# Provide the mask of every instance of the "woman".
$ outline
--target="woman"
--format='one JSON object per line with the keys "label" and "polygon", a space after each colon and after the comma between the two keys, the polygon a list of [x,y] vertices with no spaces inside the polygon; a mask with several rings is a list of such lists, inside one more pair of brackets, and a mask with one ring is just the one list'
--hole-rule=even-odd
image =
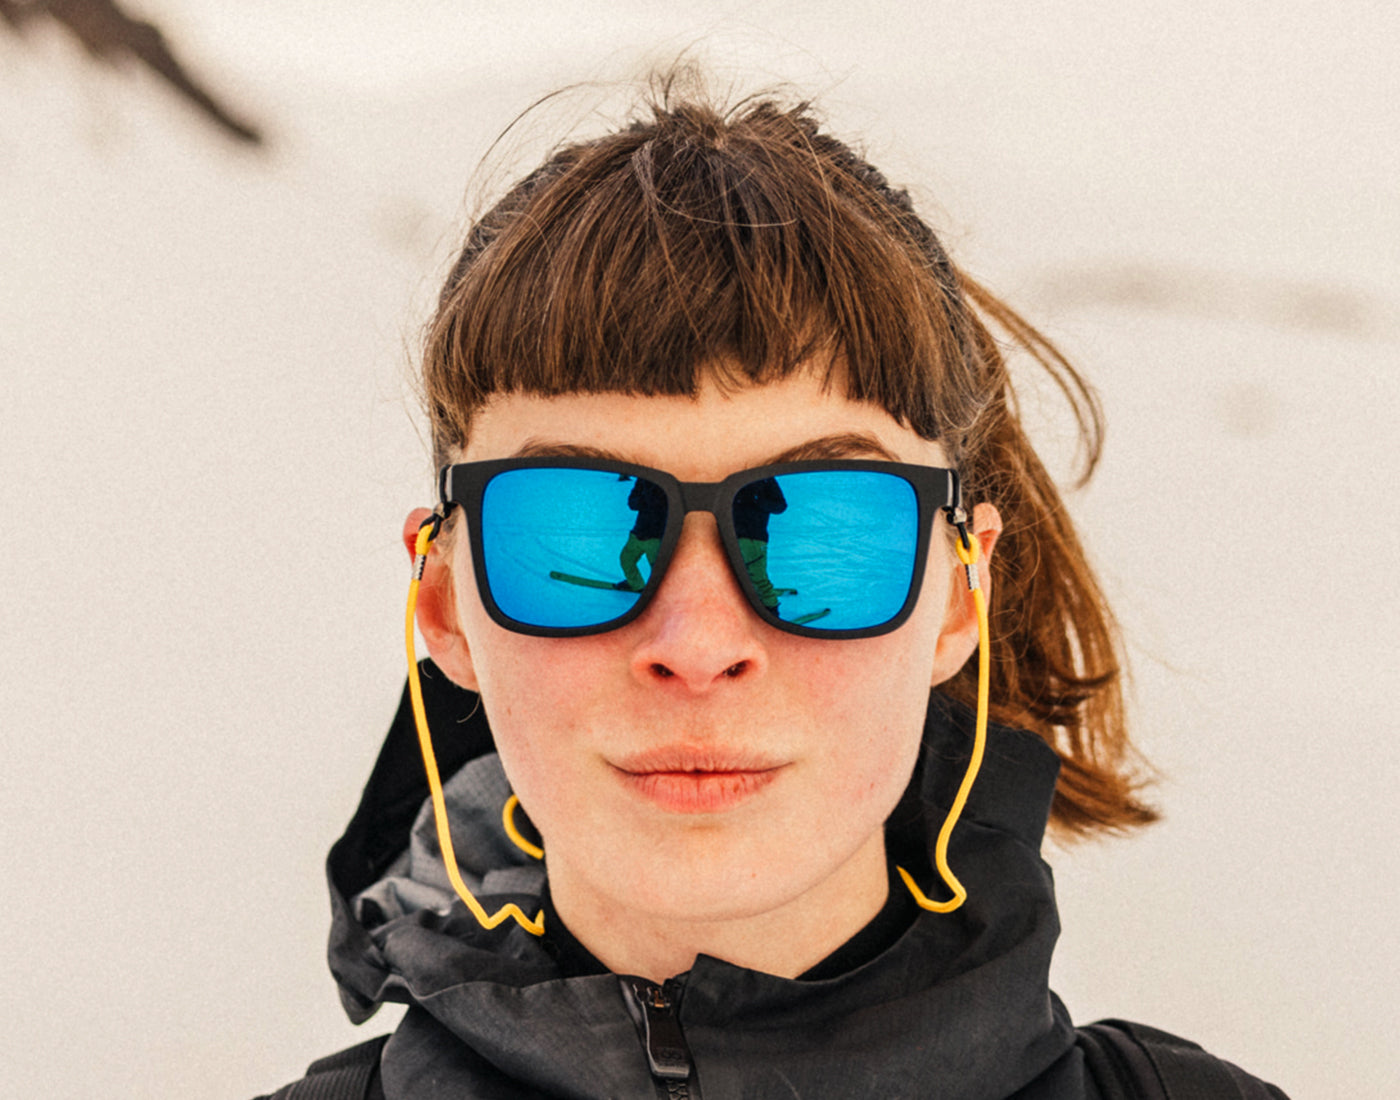
{"label": "woman", "polygon": [[1046,980],[1058,924],[1049,872],[1037,854],[1045,824],[1069,837],[1148,824],[1124,724],[1115,626],[1055,489],[1022,431],[994,326],[1049,372],[1073,405],[1093,466],[1100,423],[1091,390],[1043,337],[954,266],[902,191],[817,125],[806,107],[755,99],[726,112],[664,92],[647,116],[607,136],[561,148],[472,227],[428,333],[422,378],[439,472],[439,507],[410,513],[403,535],[416,569],[410,610],[432,656],[409,689],[354,821],[331,855],[332,965],[351,1017],[364,1020],[385,999],[411,1005],[395,1035],[333,1059],[281,1095],[427,1097],[1281,1096],[1277,1090],[1164,1034],[1132,1025],[1076,1030]]}

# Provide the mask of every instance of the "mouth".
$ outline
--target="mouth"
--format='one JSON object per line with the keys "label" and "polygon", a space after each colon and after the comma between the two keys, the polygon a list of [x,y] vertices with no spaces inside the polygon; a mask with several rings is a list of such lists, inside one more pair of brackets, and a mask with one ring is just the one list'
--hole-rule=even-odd
{"label": "mouth", "polygon": [[715,749],[695,749],[671,747],[625,757],[611,764],[623,785],[639,797],[668,812],[684,814],[716,813],[733,808],[770,785],[787,764],[755,754]]}

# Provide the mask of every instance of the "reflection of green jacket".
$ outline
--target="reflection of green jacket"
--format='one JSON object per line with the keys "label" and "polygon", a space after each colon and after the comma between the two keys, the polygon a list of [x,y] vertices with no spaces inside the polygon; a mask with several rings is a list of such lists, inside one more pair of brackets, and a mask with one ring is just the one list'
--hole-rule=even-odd
{"label": "reflection of green jacket", "polygon": [[[384,1000],[411,1006],[382,1053],[382,1089],[388,1100],[444,1100],[461,1097],[656,1097],[846,1100],[853,1097],[954,1097],[981,1100],[1114,1100],[1089,1081],[1085,1049],[1046,978],[1058,927],[1051,875],[1037,854],[1059,767],[1054,752],[1037,736],[993,726],[982,771],[951,842],[950,861],[970,893],[963,908],[947,916],[920,911],[898,896],[877,921],[896,926],[864,930],[832,957],[861,958],[864,963],[818,980],[781,979],[701,956],[691,971],[667,983],[649,1018],[625,979],[584,964],[562,936],[535,938],[509,921],[489,933],[480,928],[455,897],[440,866],[409,706],[405,697],[353,820],[327,861],[334,910],[329,959],[351,1019],[364,1020]],[[541,904],[545,870],[505,839],[499,813],[508,791],[481,707],[425,661],[424,692],[432,729],[453,732],[438,747],[463,874],[490,912],[512,900],[533,915]],[[927,855],[961,776],[971,741],[971,716],[932,694],[922,764],[886,832],[891,856],[924,883],[936,884]],[[668,1081],[652,1073],[647,1026],[660,1069],[672,1061],[688,1079]]]}

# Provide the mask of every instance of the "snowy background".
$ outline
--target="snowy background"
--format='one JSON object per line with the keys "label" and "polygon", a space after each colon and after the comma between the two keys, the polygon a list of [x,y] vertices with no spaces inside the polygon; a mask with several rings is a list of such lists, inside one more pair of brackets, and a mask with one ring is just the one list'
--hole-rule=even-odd
{"label": "snowy background", "polygon": [[[1400,1094],[1397,881],[1400,432],[1400,19],[1389,4],[1284,0],[1164,5],[770,2],[682,4],[142,0],[193,66],[269,131],[264,154],[235,147],[144,72],[95,68],[59,30],[0,35],[0,718],[6,761],[0,783],[6,937],[5,1096],[248,1098],[300,1074],[309,1060],[392,1025],[387,1011],[358,1033],[342,1017],[324,961],[323,853],[351,813],[402,685],[403,514],[430,499],[429,462],[406,379],[428,303],[474,196],[533,164],[562,129],[628,98],[615,87],[686,50],[747,89],[787,79],[818,97],[836,133],[863,139],[873,161],[913,190],[958,259],[1058,339],[1102,389],[1111,435],[1099,478],[1071,500],[1130,637],[1140,744],[1161,769],[1166,823],[1135,839],[1053,851],[1065,928],[1053,982],[1079,1020],[1122,1015],[1185,1034],[1307,1099]],[[574,81],[596,83],[528,121],[479,169],[493,138],[539,94]],[[1061,412],[1031,397],[1047,450],[1068,476]]]}

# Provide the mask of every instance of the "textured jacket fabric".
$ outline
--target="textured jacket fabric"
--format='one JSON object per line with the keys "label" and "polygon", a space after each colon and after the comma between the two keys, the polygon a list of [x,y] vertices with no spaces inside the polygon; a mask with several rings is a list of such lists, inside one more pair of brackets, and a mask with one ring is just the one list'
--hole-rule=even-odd
{"label": "textured jacket fabric", "polygon": [[[923,911],[879,954],[844,972],[812,980],[778,978],[701,955],[690,971],[666,983],[667,1027],[677,1027],[687,1078],[664,1080],[648,1056],[648,1024],[625,975],[577,972],[561,962],[557,947],[510,922],[483,931],[454,896],[438,863],[411,717],[405,698],[353,821],[327,860],[333,910],[329,960],[349,1016],[359,1023],[386,1000],[411,1006],[381,1054],[382,1088],[387,1099],[689,1097],[750,1099],[945,1096],[962,1100],[1104,1100],[1088,1073],[1068,1012],[1048,986],[1048,968],[1059,927],[1050,872],[1038,853],[1059,766],[1054,752],[1033,734],[993,726],[982,770],[953,838],[948,858],[969,892],[964,906],[949,915]],[[460,870],[489,912],[512,900],[532,915],[541,909],[547,869],[509,843],[499,819],[508,788],[475,697],[452,686],[429,662],[424,662],[425,700],[447,789]],[[941,896],[928,854],[964,771],[972,740],[971,716],[933,694],[920,766],[886,830],[890,857]]]}

